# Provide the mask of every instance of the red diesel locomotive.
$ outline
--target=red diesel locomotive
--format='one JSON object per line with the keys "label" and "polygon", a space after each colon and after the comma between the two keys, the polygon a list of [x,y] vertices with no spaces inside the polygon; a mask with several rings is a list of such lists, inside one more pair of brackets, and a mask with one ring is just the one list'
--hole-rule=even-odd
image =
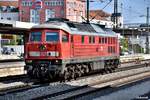
{"label": "red diesel locomotive", "polygon": [[65,79],[75,78],[83,75],[87,73],[99,70],[109,70],[109,71],[113,70],[118,67],[119,63],[119,45],[117,36],[114,32],[110,30],[105,28],[101,28],[101,26],[96,24],[86,23],[79,23],[71,22],[66,20],[60,21],[54,20],[56,21],[50,21],[46,23],[39,25],[35,26],[31,29],[29,34],[29,38],[25,45],[25,70],[27,70],[27,74],[32,77],[37,78],[41,78],[52,79],[56,77],[62,77]]}

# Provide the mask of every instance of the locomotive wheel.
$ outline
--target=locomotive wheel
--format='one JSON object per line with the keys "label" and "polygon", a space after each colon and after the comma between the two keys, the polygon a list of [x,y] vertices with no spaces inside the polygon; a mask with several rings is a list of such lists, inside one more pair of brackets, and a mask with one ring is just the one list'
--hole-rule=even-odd
{"label": "locomotive wheel", "polygon": [[64,76],[64,81],[69,80],[69,76],[70,78],[68,71],[64,71],[64,75],[63,78]]}
{"label": "locomotive wheel", "polygon": [[75,70],[75,76],[76,78],[81,76],[81,72],[80,72],[79,68],[76,67]]}
{"label": "locomotive wheel", "polygon": [[85,74],[89,73],[89,68],[87,67],[84,68],[84,72]]}
{"label": "locomotive wheel", "polygon": [[76,79],[75,74],[74,68],[75,70],[74,66],[71,66],[70,72],[71,71],[70,75],[71,79]]}
{"label": "locomotive wheel", "polygon": [[48,72],[48,77],[50,80],[53,79],[53,78],[50,72]]}
{"label": "locomotive wheel", "polygon": [[28,74],[29,78],[32,78],[30,79],[34,78],[33,75],[33,70],[29,70],[31,71],[27,71],[27,76]]}
{"label": "locomotive wheel", "polygon": [[112,68],[110,68],[108,69],[109,73],[112,73]]}
{"label": "locomotive wheel", "polygon": [[106,74],[110,73],[109,72],[108,68],[106,69],[104,69]]}
{"label": "locomotive wheel", "polygon": [[101,72],[102,76],[103,75],[105,74],[105,70],[103,69]]}
{"label": "locomotive wheel", "polygon": [[34,68],[33,71],[33,75],[35,78],[39,78],[40,77],[38,68]]}
{"label": "locomotive wheel", "polygon": [[80,66],[80,69],[81,75],[84,75],[85,73],[84,69],[84,65],[83,64],[78,66]]}

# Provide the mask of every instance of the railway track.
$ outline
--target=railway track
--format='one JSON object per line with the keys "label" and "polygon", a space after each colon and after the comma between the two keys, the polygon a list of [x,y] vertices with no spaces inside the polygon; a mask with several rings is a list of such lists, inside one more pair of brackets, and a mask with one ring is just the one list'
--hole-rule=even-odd
{"label": "railway track", "polygon": [[92,82],[86,85],[81,86],[74,88],[62,91],[55,93],[50,94],[45,96],[38,97],[31,100],[41,100],[45,99],[52,100],[66,100],[64,99],[68,100],[77,98],[82,96],[87,95],[91,93],[99,91],[105,89],[109,88],[116,87],[127,84],[133,82],[141,80],[145,78],[149,78],[150,72],[150,71],[143,71],[145,72],[141,72],[130,75],[123,76],[115,78],[113,78],[110,80],[106,80],[102,81]]}
{"label": "railway track", "polygon": [[[48,84],[44,84],[44,85],[38,82],[39,81],[35,82],[35,80],[33,81],[25,81],[24,84],[23,84],[16,86],[11,87],[3,89],[0,89],[0,96],[2,96],[13,93],[17,93],[22,92],[24,91],[33,89],[38,88],[45,86],[49,86],[49,84]],[[116,73],[121,71],[125,71],[134,69],[141,68],[147,66],[147,64],[143,63],[139,63],[141,64],[136,64],[135,66],[131,66],[119,68],[119,69],[114,72]],[[50,97],[52,96],[57,96],[58,99],[58,96],[63,95],[64,95],[65,91],[60,91],[62,92],[57,92],[53,94],[50,94],[46,96],[42,96],[34,99],[52,98]],[[76,90],[77,91],[81,89],[85,89],[90,87],[93,86],[88,84],[84,85],[80,87],[78,87],[74,89],[74,88],[66,90],[67,92],[65,93],[70,93]],[[94,74],[96,75],[91,75],[82,77],[77,79],[76,81],[79,81],[86,78],[91,77],[95,77],[101,74]],[[18,79],[17,78],[17,77],[13,79],[18,80],[21,77],[22,77],[21,79],[25,78],[26,78],[25,76],[19,76],[18,75]],[[54,82],[53,83],[49,83],[52,84],[61,84],[63,83]],[[106,85],[108,86],[103,86],[106,88],[110,87],[110,85]],[[104,83],[108,81],[109,80],[102,82],[101,83]],[[12,78],[7,78],[10,79]],[[7,80],[2,80],[5,81]],[[106,73],[105,75],[107,75]],[[99,83],[101,82],[97,82]]]}
{"label": "railway track", "polygon": [[11,81],[17,81],[27,78],[27,75],[26,74],[22,74],[20,75],[16,75],[4,77],[0,77],[0,82]]}
{"label": "railway track", "polygon": [[11,62],[21,62],[25,60],[23,59],[8,59],[4,60],[0,60],[0,63],[4,63]]}

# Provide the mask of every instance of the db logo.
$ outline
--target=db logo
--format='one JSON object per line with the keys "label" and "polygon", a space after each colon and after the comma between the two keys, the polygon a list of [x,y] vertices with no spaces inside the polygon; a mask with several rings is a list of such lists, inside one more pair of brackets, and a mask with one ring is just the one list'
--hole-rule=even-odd
{"label": "db logo", "polygon": [[42,56],[46,56],[48,54],[45,52],[40,52],[41,57]]}

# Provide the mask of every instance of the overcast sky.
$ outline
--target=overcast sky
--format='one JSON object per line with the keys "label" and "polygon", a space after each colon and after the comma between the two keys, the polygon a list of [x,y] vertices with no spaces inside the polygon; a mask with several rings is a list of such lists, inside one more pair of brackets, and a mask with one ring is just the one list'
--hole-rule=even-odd
{"label": "overcast sky", "polygon": [[[124,21],[124,23],[145,23],[146,21],[146,9],[149,5],[150,8],[150,0],[118,0],[119,2],[119,6],[118,4],[119,8],[118,6],[119,11],[123,13]],[[103,10],[109,13],[112,13],[113,11],[113,6],[114,0],[112,0],[112,1],[113,2],[109,3],[110,1],[111,0],[103,0],[104,1],[106,2],[101,2],[99,1],[103,1],[101,0],[93,0],[97,2],[91,2],[90,5],[90,9],[100,9],[104,8],[108,3],[110,4]],[[121,3],[123,4],[121,8]],[[140,17],[141,16],[143,17]]]}

